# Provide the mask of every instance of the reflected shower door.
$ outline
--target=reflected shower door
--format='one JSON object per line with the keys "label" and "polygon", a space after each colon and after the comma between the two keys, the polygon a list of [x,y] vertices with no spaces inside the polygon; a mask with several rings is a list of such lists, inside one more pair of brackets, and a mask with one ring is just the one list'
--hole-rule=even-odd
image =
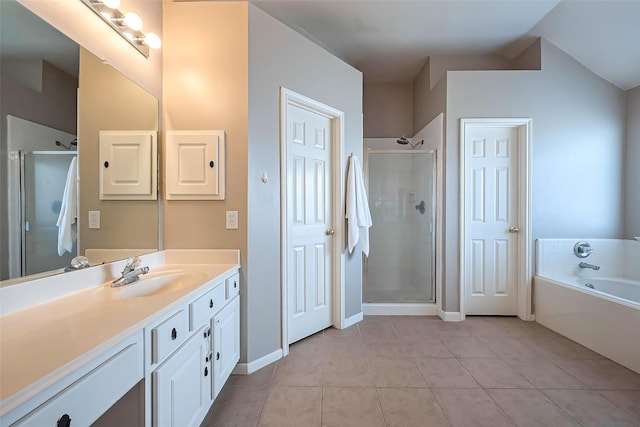
{"label": "reflected shower door", "polygon": [[34,153],[22,153],[21,176],[22,183],[21,198],[23,216],[22,263],[22,275],[28,275],[61,268],[70,265],[70,261],[76,254],[76,242],[71,254],[67,252],[62,256],[58,256],[57,250],[58,230],[56,224],[60,211],[68,171],[74,152],[36,152]]}
{"label": "reflected shower door", "polygon": [[435,302],[434,281],[434,187],[435,165],[433,152],[405,151],[369,151],[367,158],[368,195],[373,225],[370,230],[370,253],[365,262],[365,270],[364,303],[399,303],[403,302],[420,303]]}

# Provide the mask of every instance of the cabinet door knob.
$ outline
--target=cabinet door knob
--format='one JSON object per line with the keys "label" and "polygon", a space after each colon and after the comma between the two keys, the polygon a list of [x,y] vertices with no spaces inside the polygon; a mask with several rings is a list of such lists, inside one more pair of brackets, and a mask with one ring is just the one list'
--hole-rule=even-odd
{"label": "cabinet door knob", "polygon": [[208,367],[205,367],[204,371],[204,375],[205,377],[208,376]]}
{"label": "cabinet door knob", "polygon": [[209,164],[210,168],[213,168],[215,164],[214,161],[210,161]]}
{"label": "cabinet door knob", "polygon": [[177,332],[176,328],[173,328],[171,332],[171,339],[174,340],[177,338]]}
{"label": "cabinet door knob", "polygon": [[104,167],[107,168],[109,167],[109,162],[107,161],[104,162]]}
{"label": "cabinet door knob", "polygon": [[71,423],[71,419],[69,415],[68,414],[64,414],[63,416],[58,419],[56,426],[59,427],[70,427]]}
{"label": "cabinet door knob", "polygon": [[214,303],[212,298],[211,300],[210,298],[209,307],[212,308],[213,308]]}
{"label": "cabinet door knob", "polygon": [[219,360],[220,358],[220,354],[218,351],[216,354],[216,360]]}
{"label": "cabinet door knob", "polygon": [[234,281],[234,288],[237,288],[237,283],[238,282]]}

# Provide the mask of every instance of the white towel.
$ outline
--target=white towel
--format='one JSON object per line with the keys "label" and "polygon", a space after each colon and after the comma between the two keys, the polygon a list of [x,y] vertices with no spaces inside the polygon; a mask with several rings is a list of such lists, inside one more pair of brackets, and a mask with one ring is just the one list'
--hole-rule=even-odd
{"label": "white towel", "polygon": [[56,224],[58,228],[58,255],[61,256],[66,252],[71,253],[77,235],[76,230],[76,220],[78,215],[77,202],[77,157],[73,156],[67,175],[61,207],[58,219]]}
{"label": "white towel", "polygon": [[346,217],[348,221],[348,247],[350,254],[360,240],[362,251],[367,257],[369,253],[369,229],[372,225],[371,217],[359,159],[354,155],[350,155],[347,182],[346,207]]}

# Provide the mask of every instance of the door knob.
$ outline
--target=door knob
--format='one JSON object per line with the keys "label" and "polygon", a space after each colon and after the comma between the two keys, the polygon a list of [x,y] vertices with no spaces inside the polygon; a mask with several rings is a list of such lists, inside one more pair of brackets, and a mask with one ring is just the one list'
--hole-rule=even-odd
{"label": "door knob", "polygon": [[327,229],[325,233],[326,235],[330,236],[334,235],[334,230],[330,228],[331,229]]}
{"label": "door knob", "polygon": [[519,228],[514,226],[510,226],[512,227],[509,227],[508,231],[511,233],[515,233],[519,232]]}

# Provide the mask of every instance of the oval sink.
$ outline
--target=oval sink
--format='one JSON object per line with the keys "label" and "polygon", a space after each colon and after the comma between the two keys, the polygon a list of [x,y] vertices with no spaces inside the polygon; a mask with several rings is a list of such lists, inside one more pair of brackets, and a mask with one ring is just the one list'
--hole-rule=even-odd
{"label": "oval sink", "polygon": [[153,273],[141,277],[138,281],[125,286],[120,289],[119,295],[124,298],[152,296],[179,291],[182,289],[203,283],[207,275],[205,272],[189,272],[172,270],[172,271]]}

